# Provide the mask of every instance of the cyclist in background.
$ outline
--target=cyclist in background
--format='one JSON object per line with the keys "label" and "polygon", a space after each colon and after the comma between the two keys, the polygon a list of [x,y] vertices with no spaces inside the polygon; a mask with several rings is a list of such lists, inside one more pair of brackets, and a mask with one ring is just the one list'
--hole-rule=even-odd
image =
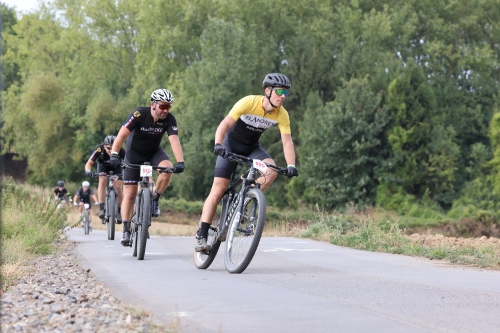
{"label": "cyclist in background", "polygon": [[64,187],[65,185],[64,181],[60,180],[57,184],[57,188],[56,186],[53,191],[55,194],[55,199],[56,201],[61,200],[60,204],[66,204],[70,205],[70,203],[67,197],[67,193],[68,193],[67,189]]}
{"label": "cyclist in background", "polygon": [[[97,161],[97,173],[99,176],[98,193],[100,212],[99,210],[98,217],[103,220],[105,213],[105,206],[104,202],[106,198],[107,179],[106,174],[113,172],[115,175],[122,174],[122,170],[121,165],[114,167],[107,163],[110,159],[110,155],[113,144],[117,136],[110,135],[105,138],[103,144],[96,146],[85,166],[85,172],[88,177],[93,177],[93,174],[91,170],[93,165]],[[121,213],[122,191],[122,176],[119,176],[118,180],[115,181],[114,185],[118,192],[118,212],[116,220],[117,225],[122,222]],[[118,154],[120,159],[124,159],[125,155],[125,150],[121,148]]]}
{"label": "cyclist in background", "polygon": [[[115,167],[120,164],[119,152],[123,143],[127,138],[125,164],[141,164],[147,161],[153,166],[167,167],[171,168],[173,165],[168,156],[160,146],[163,136],[166,132],[176,159],[175,172],[180,173],[184,171],[184,160],[183,153],[179,138],[176,120],[173,114],[169,112],[174,102],[174,98],[171,92],[166,89],[158,89],[152,92],[150,99],[150,106],[137,108],[131,113],[121,128],[114,142],[110,162]],[[137,185],[141,178],[139,168],[124,170],[124,193],[122,205],[123,235],[121,242],[122,246],[128,246],[130,238],[130,225],[134,208],[134,202],[138,189]],[[170,182],[172,174],[162,173],[158,176],[153,195],[153,202],[152,217],[160,216],[159,198]]]}
{"label": "cyclist in background", "polygon": [[[74,197],[74,201],[73,201],[75,206],[79,206],[80,217],[82,216],[84,208],[84,204],[88,204],[89,206],[88,211],[89,209],[90,225],[90,231],[92,231],[92,227],[91,220],[92,222],[90,211],[91,204],[90,200],[91,196],[93,200],[96,205],[98,202],[97,198],[92,190],[92,189],[89,188],[90,184],[87,180],[82,183],[82,188],[81,188],[76,192]],[[83,221],[82,224],[83,226]]]}
{"label": "cyclist in background", "polygon": [[[244,97],[235,104],[229,113],[222,121],[216,130],[214,151],[218,156],[216,161],[213,185],[203,207],[199,228],[196,235],[197,241],[194,251],[209,251],[210,247],[207,243],[208,230],[214,216],[218,204],[228,186],[232,172],[236,166],[236,162],[232,162],[225,158],[228,152],[234,153],[254,159],[258,159],[270,164],[275,164],[270,155],[260,147],[259,138],[267,128],[277,125],[280,131],[285,159],[288,165],[287,176],[290,178],[299,175],[295,165],[295,153],[291,133],[289,115],[282,105],[288,95],[291,84],[289,80],[285,75],[278,73],[271,73],[266,75],[263,81],[264,96],[260,95],[252,95]],[[267,172],[257,180],[261,185],[263,191],[270,186],[277,177],[277,173],[269,168]]]}

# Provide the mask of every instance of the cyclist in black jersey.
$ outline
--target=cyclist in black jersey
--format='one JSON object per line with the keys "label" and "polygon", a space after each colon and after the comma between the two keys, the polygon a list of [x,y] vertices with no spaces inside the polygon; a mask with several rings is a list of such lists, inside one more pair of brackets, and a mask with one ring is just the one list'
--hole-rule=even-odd
{"label": "cyclist in black jersey", "polygon": [[[75,193],[73,201],[75,206],[79,206],[79,210],[80,214],[81,217],[84,209],[84,204],[88,204],[90,210],[91,204],[90,198],[92,197],[93,200],[96,205],[98,202],[97,198],[92,190],[92,189],[89,188],[90,184],[88,181],[84,181],[83,183],[82,181],[82,187]],[[92,229],[91,220],[91,216],[89,213],[90,221],[90,229]]]}
{"label": "cyclist in black jersey", "polygon": [[[291,135],[289,115],[282,105],[289,92],[291,85],[290,81],[285,75],[278,73],[272,73],[266,75],[263,81],[264,96],[246,96],[236,103],[228,114],[219,125],[215,134],[215,141],[214,152],[218,155],[215,166],[214,179],[211,191],[204,204],[198,231],[196,236],[197,240],[196,251],[209,251],[211,247],[207,243],[208,230],[216,211],[217,206],[228,186],[231,174],[237,164],[225,158],[227,152],[231,152],[254,159],[258,159],[271,164],[276,164],[269,154],[259,146],[259,138],[266,129],[277,124],[281,134],[285,159],[288,165],[287,177],[299,176],[295,164],[295,152]],[[261,184],[260,188],[264,190],[270,186],[277,176],[276,172],[269,168],[266,174],[261,176],[257,181]]]}
{"label": "cyclist in black jersey", "polygon": [[[152,92],[150,106],[138,108],[131,113],[120,130],[113,145],[110,162],[114,166],[120,165],[119,151],[126,138],[126,147],[125,164],[141,164],[148,161],[152,166],[168,167],[174,167],[167,154],[159,147],[163,136],[166,132],[176,159],[175,171],[179,173],[184,171],[184,162],[183,153],[179,138],[176,120],[173,114],[169,112],[174,101],[172,93],[166,89],[158,89]],[[123,230],[122,245],[128,246],[130,237],[130,224],[133,212],[135,197],[138,189],[137,185],[140,179],[140,170],[136,169],[124,170],[124,193],[122,205]],[[159,198],[170,182],[171,174],[161,173],[158,177],[153,195],[153,216],[157,217],[160,213],[159,206]]]}
{"label": "cyclist in black jersey", "polygon": [[[88,177],[93,177],[93,174],[91,170],[95,162],[97,162],[97,174],[99,175],[102,173],[108,174],[112,171],[115,175],[122,174],[122,170],[121,166],[114,167],[104,162],[109,162],[111,150],[116,136],[110,135],[104,138],[103,144],[96,146],[85,166],[85,172]],[[107,179],[106,175],[101,175],[99,178],[98,193],[100,211],[99,211],[98,216],[101,220],[105,214],[105,208],[104,203],[106,196]],[[120,224],[122,220],[121,215],[122,189],[122,176],[120,176],[118,180],[115,181],[115,186],[118,192],[118,213],[116,219],[117,224]],[[121,148],[118,154],[122,161],[125,157],[125,150]]]}
{"label": "cyclist in black jersey", "polygon": [[66,204],[70,205],[70,203],[67,197],[67,193],[68,193],[67,189],[64,187],[65,185],[64,181],[60,180],[62,181],[58,181],[57,186],[58,187],[55,187],[53,191],[55,195],[55,200],[61,200],[61,204]]}

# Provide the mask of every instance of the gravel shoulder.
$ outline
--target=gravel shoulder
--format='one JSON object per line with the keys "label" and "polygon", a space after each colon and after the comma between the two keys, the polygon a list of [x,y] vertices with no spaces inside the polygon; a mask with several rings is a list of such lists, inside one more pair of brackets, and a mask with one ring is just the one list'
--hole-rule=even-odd
{"label": "gravel shoulder", "polygon": [[36,258],[28,263],[25,272],[14,285],[1,295],[1,330],[6,333],[13,332],[174,332],[176,328],[169,328],[154,321],[149,314],[137,308],[132,307],[114,296],[106,286],[95,279],[90,269],[78,265],[76,255],[72,252],[75,245],[74,241],[63,239],[56,244],[57,250],[55,254]]}

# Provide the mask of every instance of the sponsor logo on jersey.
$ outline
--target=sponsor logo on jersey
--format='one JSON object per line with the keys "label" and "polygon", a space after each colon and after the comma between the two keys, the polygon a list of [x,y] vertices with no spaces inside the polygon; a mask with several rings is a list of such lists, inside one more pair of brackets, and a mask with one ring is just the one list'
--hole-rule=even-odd
{"label": "sponsor logo on jersey", "polygon": [[99,146],[97,149],[97,152],[101,152],[101,148]]}
{"label": "sponsor logo on jersey", "polygon": [[139,111],[135,111],[133,114],[133,116],[137,118],[138,117],[141,115]]}
{"label": "sponsor logo on jersey", "polygon": [[158,123],[155,124],[159,125],[163,125],[163,123],[156,122]]}
{"label": "sponsor logo on jersey", "polygon": [[176,131],[179,129],[175,126],[172,126],[172,128],[175,132]]}
{"label": "sponsor logo on jersey", "polygon": [[[275,125],[279,122],[269,119],[263,117],[250,114],[245,114],[240,117],[240,121],[241,120],[249,126],[246,127],[253,130],[262,129],[258,131],[262,131]],[[250,128],[253,127],[254,129]]]}
{"label": "sponsor logo on jersey", "polygon": [[158,128],[150,127],[148,128],[142,127],[141,126],[140,131],[147,132],[159,133],[163,133],[164,128]]}

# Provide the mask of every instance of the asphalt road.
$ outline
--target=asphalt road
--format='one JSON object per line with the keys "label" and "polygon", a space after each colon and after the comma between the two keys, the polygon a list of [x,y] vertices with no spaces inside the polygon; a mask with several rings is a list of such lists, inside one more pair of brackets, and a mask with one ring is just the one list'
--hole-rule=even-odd
{"label": "asphalt road", "polygon": [[122,247],[119,242],[121,231],[117,233],[117,240],[109,241],[104,231],[95,231],[85,236],[82,229],[73,229],[67,233],[78,242],[76,251],[84,268],[91,268],[93,274],[112,289],[119,298],[152,313],[157,319],[169,324],[175,322],[181,332],[391,332],[500,332],[500,272],[456,267],[425,259],[354,250],[305,239],[289,238],[263,238],[252,262],[245,272],[238,275],[230,274],[224,269],[224,242],[216,259],[208,270],[198,270],[193,263],[194,237],[152,237],[147,244],[145,260],[139,261],[131,255],[133,249]]}

